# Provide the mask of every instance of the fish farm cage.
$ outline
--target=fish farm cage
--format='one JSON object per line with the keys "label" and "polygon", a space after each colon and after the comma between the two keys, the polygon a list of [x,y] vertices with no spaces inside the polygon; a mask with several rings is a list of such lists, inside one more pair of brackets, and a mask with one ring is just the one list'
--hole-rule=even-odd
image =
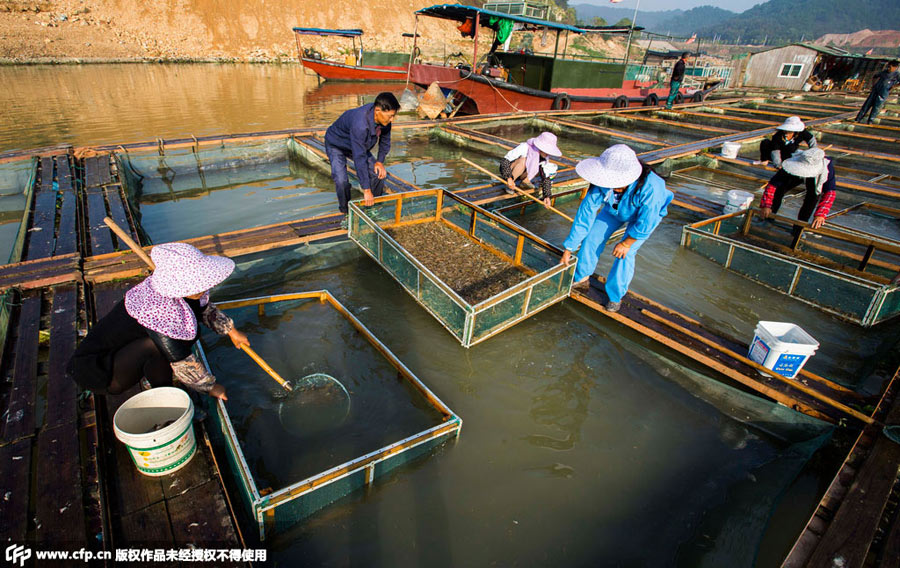
{"label": "fish farm cage", "polygon": [[759,212],[752,208],[686,225],[682,229],[681,245],[710,259],[743,276],[823,310],[866,327],[885,321],[900,314],[900,286],[891,283],[892,278],[900,272],[900,246],[890,241],[868,237],[830,225],[814,230],[805,223],[776,215],[765,221],[753,217]]}
{"label": "fish farm cage", "polygon": [[[391,382],[401,382],[408,399],[402,402],[413,407],[427,409],[435,418],[427,428],[317,473],[279,488],[268,488],[259,471],[254,471],[242,440],[224,401],[216,398],[207,424],[210,437],[217,448],[224,448],[229,468],[247,511],[258,527],[260,540],[287,529],[337,500],[366,487],[392,470],[427,454],[460,433],[462,420],[435,395],[377,338],[349,311],[326,290],[277,295],[218,303],[218,307],[225,310],[254,307],[261,318],[269,305],[274,310],[280,305],[305,302],[319,303],[337,312],[339,319],[345,320],[374,350],[391,370]],[[205,365],[210,366],[206,353],[200,350]],[[295,392],[291,396],[302,396],[303,392]]]}
{"label": "fish farm cage", "polygon": [[[360,201],[351,202],[349,209],[349,237],[390,274],[465,347],[470,347],[495,335],[568,296],[571,289],[575,266],[574,260],[565,265],[560,264],[561,250],[501,216],[479,207],[452,193],[437,189],[406,192],[376,198],[374,205],[363,208]],[[527,275],[527,279],[474,305],[469,303],[387,233],[386,230],[421,223],[441,223]]]}

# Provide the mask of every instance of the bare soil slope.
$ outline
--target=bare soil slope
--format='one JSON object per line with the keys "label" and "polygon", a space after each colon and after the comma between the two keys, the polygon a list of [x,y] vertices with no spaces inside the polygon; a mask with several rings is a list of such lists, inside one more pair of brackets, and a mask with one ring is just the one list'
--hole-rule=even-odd
{"label": "bare soil slope", "polygon": [[[430,0],[327,0],[0,0],[0,59],[14,62],[84,60],[230,60],[251,61],[296,60],[296,44],[291,27],[360,28],[365,31],[366,49],[408,52],[412,41],[401,37],[402,32],[413,32],[415,10],[433,4]],[[454,51],[464,44],[450,23],[424,18],[420,20],[420,33],[432,40],[426,45],[425,54],[440,55],[444,49]],[[338,56],[338,47],[349,47],[349,40],[333,39],[325,41],[314,38],[303,42],[327,55]]]}

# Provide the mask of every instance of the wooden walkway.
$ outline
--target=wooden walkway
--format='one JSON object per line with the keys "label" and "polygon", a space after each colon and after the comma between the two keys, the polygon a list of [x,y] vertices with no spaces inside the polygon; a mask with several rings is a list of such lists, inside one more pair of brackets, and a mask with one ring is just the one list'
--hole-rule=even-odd
{"label": "wooden walkway", "polygon": [[133,547],[176,549],[197,546],[226,549],[244,548],[202,428],[198,428],[199,452],[187,467],[163,479],[140,476],[122,444],[114,440],[110,418],[126,397],[98,397],[82,392],[64,370],[87,323],[106,313],[124,294],[123,284],[99,288],[83,281],[82,256],[102,252],[115,254],[118,244],[101,219],[108,214],[135,233],[121,187],[111,171],[109,153],[76,161],[68,152],[39,158],[21,262],[8,267],[3,278],[16,289],[4,296],[11,321],[0,370],[8,379],[6,388],[0,389],[0,472],[0,536],[5,541],[52,549],[85,549],[96,552]]}
{"label": "wooden walkway", "polygon": [[[831,566],[889,568],[900,564],[900,461],[900,444],[884,435],[881,424],[872,424],[865,428],[854,444],[818,506],[783,564],[784,568]],[[897,371],[881,399],[873,416],[887,424],[900,425],[900,405],[896,402],[900,391],[900,370]]]}

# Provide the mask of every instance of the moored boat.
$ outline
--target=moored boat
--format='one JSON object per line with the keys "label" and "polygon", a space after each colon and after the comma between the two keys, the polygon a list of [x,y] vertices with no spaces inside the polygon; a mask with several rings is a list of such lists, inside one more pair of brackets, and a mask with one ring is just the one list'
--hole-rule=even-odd
{"label": "moored boat", "polygon": [[[298,55],[303,66],[314,71],[324,79],[334,81],[360,81],[364,80],[387,81],[406,81],[409,54],[397,52],[364,51],[362,40],[363,31],[359,29],[328,29],[296,27],[292,29],[296,35]],[[300,40],[303,35],[338,37],[351,38],[353,47],[348,49],[343,61],[333,60],[324,58],[321,53],[309,47],[304,48]],[[360,44],[357,48],[357,38]]]}

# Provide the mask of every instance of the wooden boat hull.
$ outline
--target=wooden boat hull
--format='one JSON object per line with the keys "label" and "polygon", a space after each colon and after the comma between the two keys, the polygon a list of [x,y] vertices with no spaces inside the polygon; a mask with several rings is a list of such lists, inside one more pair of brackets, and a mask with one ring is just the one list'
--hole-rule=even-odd
{"label": "wooden boat hull", "polygon": [[[545,91],[523,87],[456,68],[421,64],[411,66],[410,77],[412,82],[426,88],[436,80],[443,88],[454,89],[473,100],[479,114],[488,114],[521,111],[566,110],[586,110],[627,107],[663,105],[670,89],[642,87],[634,81],[629,81],[617,88],[599,88],[557,89]],[[682,89],[683,101],[700,102],[711,89],[693,92],[689,95]]]}
{"label": "wooden boat hull", "polygon": [[406,66],[352,66],[328,60],[301,58],[303,66],[314,71],[324,79],[331,81],[380,81],[385,82],[406,80],[407,70]]}

